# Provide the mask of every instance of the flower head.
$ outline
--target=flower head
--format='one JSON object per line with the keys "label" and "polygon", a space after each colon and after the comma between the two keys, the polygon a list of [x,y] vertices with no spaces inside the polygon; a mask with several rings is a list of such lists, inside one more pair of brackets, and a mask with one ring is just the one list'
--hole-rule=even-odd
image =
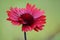
{"label": "flower head", "polygon": [[42,10],[35,7],[37,6],[33,5],[32,5],[28,3],[27,3],[26,8],[9,8],[11,9],[7,11],[8,16],[7,20],[11,21],[11,23],[15,25],[19,25],[22,24],[22,31],[26,32],[29,31],[33,30],[38,31],[43,29],[44,25],[46,22],[46,16],[43,14],[45,14],[44,10]]}

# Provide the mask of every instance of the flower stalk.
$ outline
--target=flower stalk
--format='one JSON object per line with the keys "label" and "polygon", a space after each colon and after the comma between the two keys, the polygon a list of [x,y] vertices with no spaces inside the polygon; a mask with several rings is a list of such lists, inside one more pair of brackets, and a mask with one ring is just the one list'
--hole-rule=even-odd
{"label": "flower stalk", "polygon": [[24,40],[27,40],[26,33],[25,31],[24,34]]}

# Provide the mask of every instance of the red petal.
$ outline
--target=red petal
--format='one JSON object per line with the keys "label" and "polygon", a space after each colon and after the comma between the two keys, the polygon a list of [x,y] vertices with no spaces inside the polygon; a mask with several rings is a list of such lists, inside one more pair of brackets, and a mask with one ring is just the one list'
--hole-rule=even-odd
{"label": "red petal", "polygon": [[22,31],[27,32],[27,31],[31,31],[31,30],[30,26],[24,26],[23,24],[22,29]]}
{"label": "red petal", "polygon": [[36,27],[40,30],[42,30],[44,27],[44,25],[39,26],[38,28],[38,26]]}
{"label": "red petal", "polygon": [[40,25],[42,26],[37,26],[33,29],[38,32],[40,30],[42,30],[44,25]]}
{"label": "red petal", "polygon": [[46,16],[43,15],[39,17],[35,20],[35,24],[41,24],[39,25],[44,24],[46,23]]}
{"label": "red petal", "polygon": [[10,17],[9,19],[8,17],[7,20],[11,21]]}
{"label": "red petal", "polygon": [[20,11],[19,10],[21,9],[17,8],[10,8],[10,11],[16,15],[16,16],[20,16]]}
{"label": "red petal", "polygon": [[8,15],[11,20],[16,20],[17,22],[17,16],[16,16],[12,13],[10,12],[12,11],[7,11]]}
{"label": "red petal", "polygon": [[34,30],[38,32],[38,28],[34,28]]}
{"label": "red petal", "polygon": [[40,16],[40,19],[47,18],[45,17],[47,16],[44,15]]}
{"label": "red petal", "polygon": [[20,25],[20,23],[15,21],[10,22],[14,25]]}
{"label": "red petal", "polygon": [[29,9],[31,8],[31,5],[28,3],[27,2],[26,8]]}
{"label": "red petal", "polygon": [[40,9],[35,8],[32,13],[33,17],[36,18],[41,17],[39,16],[44,15],[45,12],[42,10],[38,10]]}

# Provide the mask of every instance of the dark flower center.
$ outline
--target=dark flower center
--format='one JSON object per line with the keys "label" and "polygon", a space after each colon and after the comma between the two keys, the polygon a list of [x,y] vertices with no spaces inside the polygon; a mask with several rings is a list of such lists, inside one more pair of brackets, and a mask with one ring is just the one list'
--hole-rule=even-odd
{"label": "dark flower center", "polygon": [[33,16],[27,13],[26,13],[22,15],[21,16],[21,17],[26,24],[22,24],[25,25],[29,25],[33,24],[34,20]]}

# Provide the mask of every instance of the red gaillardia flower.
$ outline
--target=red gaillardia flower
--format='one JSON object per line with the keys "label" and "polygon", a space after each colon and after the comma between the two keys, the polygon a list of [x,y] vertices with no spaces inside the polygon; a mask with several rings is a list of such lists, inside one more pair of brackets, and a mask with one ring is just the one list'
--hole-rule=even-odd
{"label": "red gaillardia flower", "polygon": [[11,23],[15,25],[19,25],[22,24],[22,31],[26,32],[29,31],[33,30],[37,31],[42,30],[46,22],[46,18],[44,10],[39,9],[34,6],[36,5],[32,5],[28,3],[27,2],[26,8],[9,8],[11,9],[7,11],[8,16],[7,20],[11,21]]}

